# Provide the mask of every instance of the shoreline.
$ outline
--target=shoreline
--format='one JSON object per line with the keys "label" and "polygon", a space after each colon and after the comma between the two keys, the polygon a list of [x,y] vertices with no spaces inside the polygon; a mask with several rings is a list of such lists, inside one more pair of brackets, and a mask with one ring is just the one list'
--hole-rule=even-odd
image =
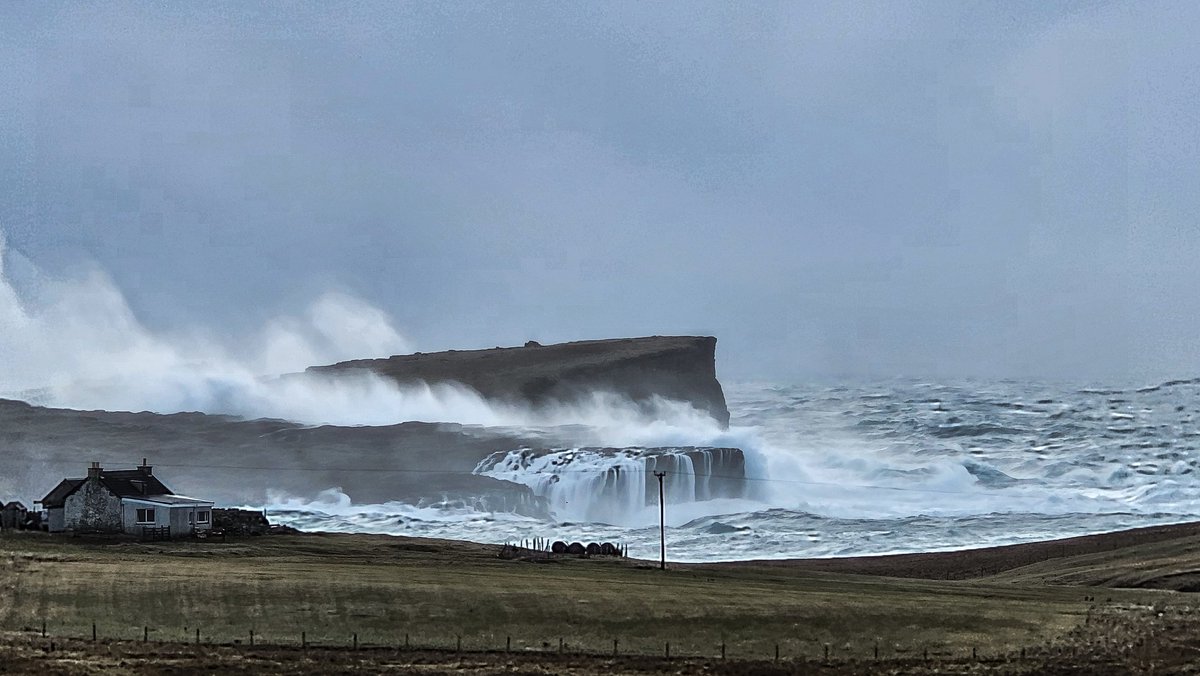
{"label": "shoreline", "polygon": [[[1002,563],[1030,558],[1037,560],[1105,551],[1128,545],[1200,534],[1200,516],[1191,519],[1046,539],[1033,539],[1014,543],[927,550],[824,556],[791,556],[706,560],[670,559],[671,543],[668,538],[668,564],[694,566],[778,566],[842,572],[860,572],[864,574],[880,574],[873,571],[891,567],[901,570],[923,563],[946,569],[948,575],[954,575],[953,569],[969,561],[987,562],[994,560],[992,572],[999,572],[1021,564]],[[281,523],[303,534],[399,538],[403,539],[488,546],[503,544],[498,542],[452,537],[436,537],[387,532],[304,529]],[[235,509],[265,512],[270,519],[271,513],[263,509],[252,509],[243,506]],[[640,560],[658,563],[657,556]],[[921,575],[898,575],[902,577],[925,577]],[[944,577],[936,579],[966,579],[959,577]],[[1054,553],[1055,548],[1064,548],[1062,552]],[[586,545],[587,538],[577,540]],[[604,538],[592,538],[598,542]],[[654,549],[658,546],[655,538]]]}
{"label": "shoreline", "polygon": [[920,579],[960,580],[997,574],[1021,567],[1060,558],[1101,554],[1126,548],[1158,543],[1180,538],[1200,536],[1200,521],[1187,521],[1173,524],[1149,526],[1047,540],[946,551],[922,552],[823,558],[758,559],[689,564],[722,567],[779,567],[818,572],[866,575],[882,575]]}
{"label": "shoreline", "polygon": [[[811,573],[924,580],[965,581],[997,577],[1030,567],[1054,568],[1056,560],[1102,558],[1116,553],[1125,559],[1136,553],[1189,538],[1196,539],[1200,557],[1200,520],[1021,543],[952,550],[837,557],[758,559],[692,562],[667,560],[667,568],[681,570],[778,570]],[[336,551],[340,542],[352,551],[362,543],[375,543],[397,548],[448,553],[463,552],[497,554],[505,545],[500,543],[380,533],[296,530],[282,534],[230,535],[229,543],[273,542],[283,537],[322,539]],[[167,552],[173,547],[206,546],[190,540],[145,543],[127,536],[45,534],[38,532],[0,532],[0,544],[16,542],[43,543],[49,546],[116,547],[146,547],[152,544]],[[1153,557],[1133,564],[1142,574],[1133,588],[1200,591],[1200,558],[1193,577],[1190,570],[1168,571],[1169,566],[1155,566]],[[607,564],[657,568],[660,559],[632,557],[597,557]],[[514,561],[531,561],[541,557],[560,563],[593,558],[528,551],[528,555],[510,556]],[[1118,580],[1125,567],[1110,567],[1108,579]],[[1098,584],[1102,576],[1097,576],[1097,582],[1075,581],[1087,585]]]}

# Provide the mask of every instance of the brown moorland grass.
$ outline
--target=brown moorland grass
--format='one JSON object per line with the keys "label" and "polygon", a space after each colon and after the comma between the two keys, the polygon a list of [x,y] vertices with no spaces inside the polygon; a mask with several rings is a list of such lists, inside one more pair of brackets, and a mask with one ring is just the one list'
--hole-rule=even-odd
{"label": "brown moorland grass", "polygon": [[[355,640],[364,651],[410,646],[464,651],[493,650],[556,656],[561,638],[567,655],[580,652],[611,656],[615,638],[621,655],[662,655],[668,641],[673,655],[715,658],[724,644],[730,661],[765,659],[771,665],[777,644],[782,660],[824,660],[825,651],[846,670],[851,660],[873,660],[875,646],[884,660],[958,660],[975,653],[983,658],[1034,650],[1078,633],[1107,608],[1172,608],[1188,596],[1168,592],[1080,587],[1113,579],[1152,583],[1155,570],[1170,577],[1197,568],[1197,541],[1182,528],[1172,538],[1159,531],[1126,537],[1119,547],[1088,546],[1037,561],[1022,549],[1000,573],[967,580],[918,579],[919,559],[896,557],[892,569],[872,560],[876,576],[838,572],[863,568],[862,560],[807,562],[824,570],[805,570],[805,562],[671,566],[665,573],[649,562],[615,559],[557,559],[547,562],[500,559],[497,546],[379,536],[314,534],[209,542],[135,543],[17,534],[0,535],[0,628],[37,641],[76,637],[86,649],[94,621],[100,640],[119,639],[134,647],[149,633],[150,645],[190,646],[199,628],[203,651],[215,643],[245,650],[253,630],[258,652],[265,643],[294,650],[305,636],[310,646],[344,650]],[[973,567],[980,553],[927,554]],[[928,577],[948,577],[946,561],[928,567]],[[439,657],[435,672],[468,673]],[[1109,648],[1108,639],[1092,637],[1086,649]],[[0,641],[11,652],[21,641]],[[204,671],[190,654],[183,662]]]}
{"label": "brown moorland grass", "polygon": [[1085,590],[983,581],[955,582],[855,576],[764,567],[673,566],[664,573],[647,564],[616,559],[557,559],[550,563],[501,560],[492,546],[376,536],[314,534],[257,538],[225,543],[106,543],[33,536],[0,539],[0,607],[10,629],[46,624],[55,635],[88,636],[95,621],[100,636],[137,639],[148,626],[154,639],[193,641],[198,627],[203,641],[248,641],[253,630],[259,642],[299,643],[302,632],[311,643],[346,645],[356,633],[360,644],[397,645],[407,633],[411,644],[454,647],[460,637],[467,648],[503,646],[510,635],[516,648],[556,646],[560,637],[572,648],[610,652],[614,638],[625,651],[658,654],[669,640],[677,654],[714,654],[724,642],[732,654],[766,656],[778,642],[786,655],[814,655],[828,643],[836,653],[864,653],[878,642],[887,653],[928,649],[997,651],[1042,641],[1075,626],[1086,611]]}

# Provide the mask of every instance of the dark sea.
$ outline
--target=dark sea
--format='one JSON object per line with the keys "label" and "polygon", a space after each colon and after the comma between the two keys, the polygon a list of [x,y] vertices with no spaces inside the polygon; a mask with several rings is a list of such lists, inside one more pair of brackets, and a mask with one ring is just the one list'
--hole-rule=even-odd
{"label": "dark sea", "polygon": [[[274,520],[307,530],[401,534],[500,543],[537,538],[626,543],[632,556],[657,557],[659,508],[653,470],[665,467],[666,537],[669,560],[700,561],[839,556],[961,549],[1056,538],[1197,519],[1200,511],[1197,444],[1200,439],[1200,381],[1175,381],[1142,388],[1110,388],[997,381],[929,382],[900,380],[842,385],[737,384],[725,387],[732,418],[728,431],[677,407],[661,421],[646,422],[608,414],[588,421],[589,445],[636,448],[623,452],[571,446],[533,457],[516,448],[478,466],[476,472],[528,485],[548,503],[548,518],[482,510],[466,502],[354,504],[334,486],[314,499],[280,495],[264,506]],[[740,448],[740,462],[695,449]]]}

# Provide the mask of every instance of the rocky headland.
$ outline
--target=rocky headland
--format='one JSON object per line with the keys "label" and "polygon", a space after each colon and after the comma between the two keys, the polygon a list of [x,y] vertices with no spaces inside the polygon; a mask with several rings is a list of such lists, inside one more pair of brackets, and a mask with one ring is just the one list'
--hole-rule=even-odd
{"label": "rocky headland", "polygon": [[715,367],[716,337],[656,336],[649,337],[583,341],[549,345],[532,342],[520,347],[399,355],[381,359],[364,359],[308,368],[309,373],[335,375],[367,370],[404,383],[461,383],[489,399],[536,406],[575,402],[597,391],[614,393],[646,406],[656,397],[687,402],[727,427],[730,416]]}

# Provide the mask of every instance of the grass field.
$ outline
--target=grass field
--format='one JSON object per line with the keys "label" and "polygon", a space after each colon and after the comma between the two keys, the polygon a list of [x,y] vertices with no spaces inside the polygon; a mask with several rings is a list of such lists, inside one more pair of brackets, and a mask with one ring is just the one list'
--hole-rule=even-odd
{"label": "grass field", "polygon": [[[302,633],[311,646],[350,647],[356,634],[360,648],[409,646],[469,650],[558,651],[560,638],[566,651],[612,654],[614,638],[621,654],[662,655],[669,641],[673,656],[717,656],[724,643],[729,660],[773,660],[777,644],[782,659],[823,659],[827,645],[832,659],[872,659],[877,645],[882,658],[989,656],[1045,645],[1085,626],[1098,605],[1139,607],[1170,606],[1183,594],[1044,584],[1035,565],[985,578],[951,581],[815,572],[781,566],[672,566],[664,572],[651,563],[616,559],[561,559],[545,562],[500,559],[494,546],[376,536],[320,535],[273,536],[218,543],[106,543],[26,534],[0,537],[0,630],[40,634],[43,621],[51,637],[90,638],[93,622],[100,638],[142,641],[148,628],[150,642],[193,643],[199,628],[202,643],[248,644],[253,630],[256,644],[300,645]],[[1097,565],[1114,566],[1115,554]]]}

